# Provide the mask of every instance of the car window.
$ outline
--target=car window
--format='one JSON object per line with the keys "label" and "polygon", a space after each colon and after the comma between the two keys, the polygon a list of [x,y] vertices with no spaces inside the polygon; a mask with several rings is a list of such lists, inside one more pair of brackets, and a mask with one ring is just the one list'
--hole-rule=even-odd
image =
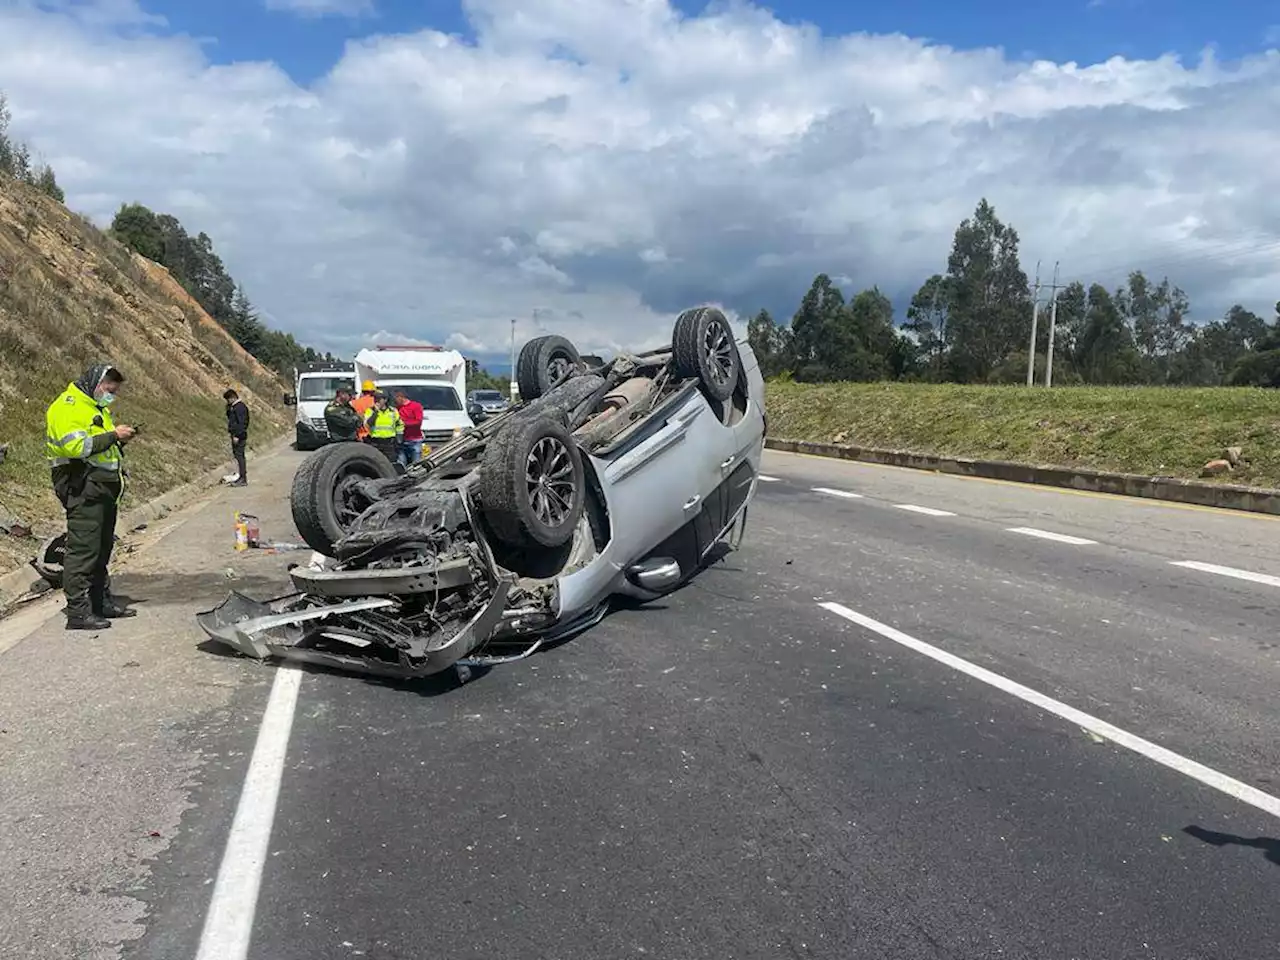
{"label": "car window", "polygon": [[341,386],[351,392],[354,386],[353,378],[335,377],[309,377],[301,380],[298,398],[301,401],[331,400]]}
{"label": "car window", "polygon": [[462,410],[462,406],[456,391],[447,386],[439,385],[408,384],[391,387],[389,391],[403,390],[409,398],[418,402],[425,410],[448,411]]}

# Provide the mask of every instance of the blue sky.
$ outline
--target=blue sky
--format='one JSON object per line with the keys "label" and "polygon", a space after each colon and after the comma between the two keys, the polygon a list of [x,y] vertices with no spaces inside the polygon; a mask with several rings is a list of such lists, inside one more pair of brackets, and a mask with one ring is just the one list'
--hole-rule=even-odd
{"label": "blue sky", "polygon": [[[859,31],[904,34],[964,48],[1001,46],[1010,58],[1032,57],[1091,64],[1116,55],[1146,60],[1171,52],[1193,62],[1208,44],[1225,60],[1280,44],[1280,5],[1262,0],[1063,0],[1052,5],[1025,0],[894,0],[888,3],[858,3],[847,0],[780,0],[764,4],[783,22],[812,22],[829,34]],[[378,34],[407,32],[427,27],[470,36],[467,20],[458,0],[375,0],[376,15],[307,17],[284,11],[268,11],[264,0],[141,0],[145,10],[165,16],[175,31],[216,40],[206,48],[213,62],[274,59],[299,83],[308,83],[325,72],[340,57],[345,40]],[[682,0],[676,6],[694,15],[707,7],[696,0]]]}
{"label": "blue sky", "polygon": [[[424,27],[470,36],[460,0],[0,0],[0,87],[11,100],[15,132],[54,166],[72,208],[105,225],[122,202],[139,201],[211,236],[226,266],[271,324],[345,356],[369,342],[419,337],[487,359],[505,356],[513,317],[520,338],[562,332],[592,354],[651,346],[668,336],[674,313],[695,303],[719,302],[742,322],[762,306],[786,319],[819,271],[851,293],[874,285],[893,299],[899,321],[919,285],[945,265],[956,226],[984,197],[1019,234],[1023,269],[1061,262],[1062,280],[1117,286],[1135,268],[1187,290],[1197,322],[1221,316],[1235,302],[1270,317],[1280,290],[1280,168],[1273,161],[1280,50],[1280,4],[1186,0],[1065,0],[1061,3],[795,0],[760,9],[722,5],[700,20],[667,21],[667,1],[694,18],[708,8],[688,0],[466,0],[489,17],[482,48],[436,43]],[[370,5],[373,17],[308,17],[272,6]],[[138,37],[138,3],[169,26]]]}

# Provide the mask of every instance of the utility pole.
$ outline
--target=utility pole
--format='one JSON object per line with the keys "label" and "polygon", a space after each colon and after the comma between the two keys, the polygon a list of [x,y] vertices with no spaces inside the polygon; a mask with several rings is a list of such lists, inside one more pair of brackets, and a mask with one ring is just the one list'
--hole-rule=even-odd
{"label": "utility pole", "polygon": [[1046,388],[1052,387],[1052,376],[1054,345],[1056,326],[1056,317],[1058,302],[1057,291],[1059,286],[1058,281],[1058,262],[1055,262],[1054,275],[1052,287],[1052,300],[1048,341],[1045,383]]}
{"label": "utility pole", "polygon": [[515,403],[517,398],[518,384],[516,374],[516,354],[515,349],[517,320],[513,317],[511,321],[510,354],[510,361],[509,394],[511,402]]}
{"label": "utility pole", "polygon": [[1028,366],[1026,383],[1028,387],[1034,386],[1034,363],[1036,355],[1037,325],[1039,302],[1040,280],[1040,261],[1037,261],[1033,299],[1033,306]]}

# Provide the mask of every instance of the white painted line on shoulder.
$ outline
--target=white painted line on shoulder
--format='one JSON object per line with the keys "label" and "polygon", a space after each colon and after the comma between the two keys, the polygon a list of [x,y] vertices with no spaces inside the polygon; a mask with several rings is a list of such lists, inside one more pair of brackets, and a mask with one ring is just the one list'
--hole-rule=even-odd
{"label": "white painted line on shoulder", "polygon": [[862,499],[863,495],[847,491],[823,487],[813,487],[813,491],[833,496],[851,499]]}
{"label": "white painted line on shoulder", "polygon": [[302,673],[291,667],[282,667],[277,670],[225,849],[202,932],[196,960],[244,960],[248,955],[260,885],[266,860]]}
{"label": "white painted line on shoulder", "polygon": [[1018,527],[1014,528],[1008,528],[1008,532],[1074,545],[1095,545],[1096,541],[1083,538],[1026,527]]}
{"label": "white painted line on shoulder", "polygon": [[909,504],[896,504],[895,506],[899,509],[936,517],[949,517],[956,515],[951,512],[932,508]]}
{"label": "white painted line on shoulder", "polygon": [[1280,577],[1237,569],[1213,564],[1195,561],[1173,562],[1173,565],[1185,568],[1234,578],[1272,586],[1280,587]]}
{"label": "white painted line on shoulder", "polygon": [[906,634],[837,603],[824,602],[819,605],[830,612],[967,675],[1023,700],[1078,726],[1276,817],[1280,817],[1280,797],[1276,797],[1144,739],[996,673]]}
{"label": "white painted line on shoulder", "polygon": [[780,478],[775,477],[762,474],[758,474],[758,479],[763,482],[773,483],[774,482],[779,482]]}

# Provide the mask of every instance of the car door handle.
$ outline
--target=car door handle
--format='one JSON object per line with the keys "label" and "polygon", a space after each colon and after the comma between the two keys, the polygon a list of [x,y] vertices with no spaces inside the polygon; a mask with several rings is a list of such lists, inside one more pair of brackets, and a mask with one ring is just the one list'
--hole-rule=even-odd
{"label": "car door handle", "polygon": [[725,460],[719,465],[722,470],[727,470],[736,460],[736,454],[735,456],[731,456]]}
{"label": "car door handle", "polygon": [[683,504],[683,510],[688,511],[697,505],[701,499],[701,495],[695,495]]}

